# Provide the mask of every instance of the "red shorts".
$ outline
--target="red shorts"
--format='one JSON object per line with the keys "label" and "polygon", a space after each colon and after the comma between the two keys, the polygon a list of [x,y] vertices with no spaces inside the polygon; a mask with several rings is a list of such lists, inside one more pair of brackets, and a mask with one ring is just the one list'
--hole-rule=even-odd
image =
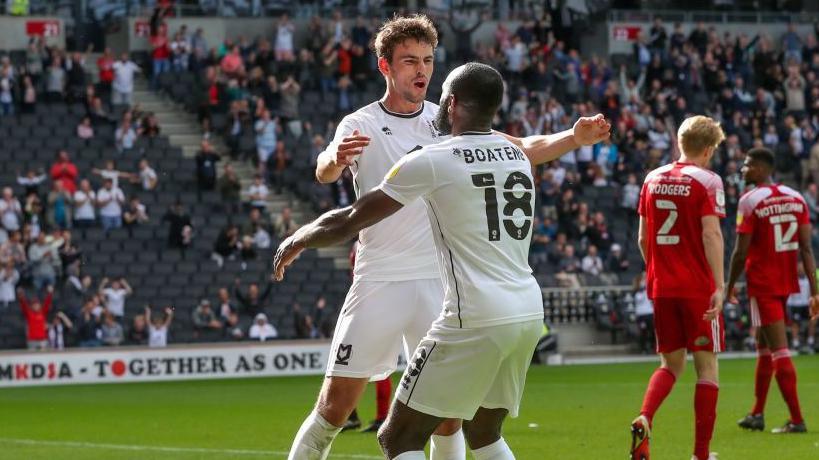
{"label": "red shorts", "polygon": [[752,297],[750,300],[751,321],[753,326],[757,327],[770,325],[779,321],[784,321],[786,317],[786,305],[788,296],[768,296],[764,297]]}
{"label": "red shorts", "polygon": [[724,320],[722,315],[711,321],[704,320],[703,316],[709,308],[710,299],[668,298],[658,298],[654,301],[654,321],[658,353],[668,353],[684,348],[690,351],[709,351],[717,353],[723,351],[725,347],[724,328]]}

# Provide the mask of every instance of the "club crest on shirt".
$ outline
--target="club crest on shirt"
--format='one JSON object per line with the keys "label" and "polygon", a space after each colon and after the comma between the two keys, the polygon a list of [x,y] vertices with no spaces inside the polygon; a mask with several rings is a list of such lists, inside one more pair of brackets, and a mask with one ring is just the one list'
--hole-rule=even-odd
{"label": "club crest on shirt", "polygon": [[392,135],[392,131],[391,130],[388,126],[385,126],[381,128],[381,129],[384,134],[390,136]]}
{"label": "club crest on shirt", "polygon": [[349,361],[351,356],[352,350],[352,345],[339,344],[337,351],[336,359],[335,364],[340,365],[349,365]]}
{"label": "club crest on shirt", "polygon": [[460,149],[458,148],[453,148],[452,151],[453,155],[460,158],[462,153]]}

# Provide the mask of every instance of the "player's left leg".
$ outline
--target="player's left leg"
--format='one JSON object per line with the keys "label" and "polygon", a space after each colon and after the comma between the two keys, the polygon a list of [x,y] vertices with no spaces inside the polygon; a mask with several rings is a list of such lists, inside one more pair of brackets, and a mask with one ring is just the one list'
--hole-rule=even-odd
{"label": "player's left leg", "polygon": [[475,460],[514,460],[514,455],[502,436],[502,424],[509,410],[503,408],[491,409],[480,407],[471,421],[464,421],[463,427],[466,439],[473,454]]}
{"label": "player's left leg", "polygon": [[[412,322],[408,324],[404,332],[404,338],[405,356],[410,356],[429,330],[432,324],[440,314],[444,296],[442,282],[438,279],[432,280],[416,280],[416,297],[414,302],[416,313]],[[461,421],[457,419],[447,419],[437,428],[431,438],[430,460],[466,460],[466,447],[463,433],[461,429]]]}
{"label": "player's left leg", "polygon": [[789,433],[806,431],[804,420],[802,416],[797,389],[797,379],[796,370],[793,364],[787,342],[787,335],[784,320],[780,319],[770,324],[763,325],[761,329],[772,350],[772,359],[775,377],[781,393],[789,409],[790,419],[784,426],[773,430],[774,433]]}
{"label": "player's left leg", "polygon": [[704,460],[710,457],[710,444],[713,434],[719,390],[717,355],[711,351],[694,351],[694,362],[698,378],[695,391],[695,439],[694,454],[697,459]]}
{"label": "player's left leg", "polygon": [[378,440],[384,454],[388,459],[407,460],[425,460],[424,448],[431,435],[444,419],[442,418],[427,414],[411,408],[397,399],[393,404],[390,414],[378,433]]}

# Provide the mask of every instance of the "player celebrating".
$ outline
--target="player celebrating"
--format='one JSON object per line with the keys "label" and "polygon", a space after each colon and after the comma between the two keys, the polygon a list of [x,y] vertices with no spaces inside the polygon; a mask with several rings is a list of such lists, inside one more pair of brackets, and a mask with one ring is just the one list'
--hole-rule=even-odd
{"label": "player celebrating", "polygon": [[723,242],[719,219],[725,216],[725,201],[722,178],[706,169],[718,146],[725,138],[719,123],[702,115],[685,119],[678,130],[678,145],[682,153],[678,161],[649,172],[642,189],[639,206],[639,245],[647,266],[647,295],[654,301],[657,350],[661,355],[662,365],[653,374],[648,384],[640,414],[632,423],[631,460],[649,460],[649,441],[654,415],[684,369],[687,350],[693,352],[698,381],[695,392],[695,442],[693,460],[712,459],[709,448],[715,422],[718,393],[718,374],[716,353],[722,351],[724,344],[722,309],[724,284],[723,267]]}
{"label": "player celebrating", "polygon": [[731,262],[726,295],[732,295],[734,286],[745,268],[748,294],[750,299],[752,324],[757,328],[757,349],[758,355],[755,379],[755,403],[750,413],[738,422],[741,428],[764,431],[764,409],[771,378],[775,375],[781,392],[790,412],[790,419],[782,428],[773,429],[774,433],[806,433],[797,394],[797,378],[788,347],[785,323],[786,303],[789,295],[800,291],[797,269],[797,256],[801,257],[804,272],[809,274],[810,304],[814,316],[819,308],[815,275],[816,271],[811,242],[811,228],[808,206],[800,194],[787,186],[773,183],[771,176],[774,170],[774,153],[767,149],[755,148],[748,152],[742,171],[746,184],[755,186],[740,198],[737,219],[737,239]]}
{"label": "player celebrating", "polygon": [[[327,457],[333,440],[357,404],[369,380],[380,380],[394,371],[402,342],[407,355],[415,348],[439,313],[444,294],[430,225],[423,202],[417,201],[407,205],[393,215],[361,232],[353,282],[341,311],[332,343],[331,356],[316,407],[303,423],[294,440],[289,458],[297,460]],[[433,55],[438,35],[428,17],[421,15],[391,19],[384,24],[373,41],[379,69],[386,81],[386,93],[383,98],[345,117],[338,126],[334,140],[318,158],[316,177],[322,183],[334,183],[348,166],[353,174],[357,196],[378,186],[393,164],[411,152],[444,139],[433,124],[438,106],[424,101],[433,69]],[[592,118],[581,118],[572,129],[559,133],[511,140],[520,146],[533,164],[549,162],[582,145],[590,145],[608,138],[610,125],[599,115]],[[431,456],[433,460],[456,460],[465,458],[465,448],[457,420],[446,424],[432,437]]]}
{"label": "player celebrating", "polygon": [[[540,289],[527,263],[535,198],[531,164],[522,150],[500,135],[491,132],[491,122],[503,98],[503,81],[498,71],[484,64],[470,63],[453,70],[446,79],[436,126],[443,132],[451,131],[454,137],[403,157],[389,172],[379,187],[361,197],[353,206],[327,213],[283,242],[276,253],[274,268],[278,279],[282,278],[285,269],[306,247],[321,247],[349,240],[359,231],[376,224],[414,204],[424,205],[433,230],[436,258],[442,266],[445,291],[443,310],[417,348],[402,378],[391,412],[378,437],[388,459],[417,460],[426,458],[423,449],[435,429],[447,418],[463,419],[465,437],[476,459],[514,459],[513,454],[499,433],[506,414],[517,415],[529,362],[542,329],[543,308]],[[469,385],[451,385],[459,380]]]}

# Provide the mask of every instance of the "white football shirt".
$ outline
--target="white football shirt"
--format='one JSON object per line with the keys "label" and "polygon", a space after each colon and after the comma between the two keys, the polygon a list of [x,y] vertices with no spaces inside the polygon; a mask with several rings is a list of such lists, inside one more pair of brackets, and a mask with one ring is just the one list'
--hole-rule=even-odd
{"label": "white football shirt", "polygon": [[[436,104],[425,102],[419,111],[411,114],[401,114],[390,112],[379,102],[374,102],[346,116],[337,127],[335,137],[326,150],[331,153],[343,139],[357,129],[361,134],[371,137],[371,143],[356,157],[350,169],[353,175],[356,195],[360,196],[380,184],[385,175],[396,162],[411,152],[444,139],[434,127],[433,122],[438,109]],[[419,279],[437,279],[441,277],[437,264],[430,226],[423,203],[419,201],[405,206],[402,210],[375,225],[360,232],[354,275],[363,276],[372,281],[403,281]]]}
{"label": "white football shirt", "polygon": [[445,289],[444,309],[437,322],[451,327],[474,328],[543,319],[541,291],[528,264],[528,254],[532,231],[535,191],[530,162],[523,152],[504,138],[491,132],[475,133],[470,132],[422,149],[403,158],[393,167],[379,187],[382,191],[405,206],[423,203],[428,211]]}

